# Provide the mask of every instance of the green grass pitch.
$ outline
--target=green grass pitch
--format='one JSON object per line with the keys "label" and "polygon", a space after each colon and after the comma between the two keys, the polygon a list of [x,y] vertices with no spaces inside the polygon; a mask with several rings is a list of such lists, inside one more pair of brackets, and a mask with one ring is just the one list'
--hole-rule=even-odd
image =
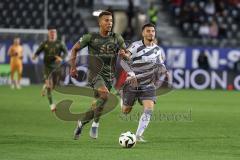
{"label": "green grass pitch", "polygon": [[[118,143],[118,138],[121,132],[128,131],[135,132],[138,124],[137,115],[142,109],[140,105],[135,106],[131,116],[125,117],[121,117],[119,105],[113,112],[103,116],[100,123],[99,138],[95,140],[89,138],[89,124],[84,128],[82,138],[76,142],[72,138],[76,122],[67,122],[57,119],[55,115],[50,112],[46,97],[40,97],[41,86],[34,86],[26,87],[21,90],[12,90],[7,86],[0,86],[0,160],[68,160],[72,159],[83,160],[119,160],[132,160],[134,159],[141,160],[223,160],[240,159],[240,92],[234,91],[216,91],[176,90],[158,98],[158,102],[154,110],[155,115],[154,119],[150,124],[145,133],[145,139],[149,141],[143,144],[139,142],[133,149],[122,149]],[[73,98],[75,102],[72,108],[73,112],[83,111],[90,104],[91,99],[78,96]],[[58,101],[65,96],[55,92],[55,99]],[[179,117],[174,119],[170,115],[183,115],[185,114],[192,117]]]}

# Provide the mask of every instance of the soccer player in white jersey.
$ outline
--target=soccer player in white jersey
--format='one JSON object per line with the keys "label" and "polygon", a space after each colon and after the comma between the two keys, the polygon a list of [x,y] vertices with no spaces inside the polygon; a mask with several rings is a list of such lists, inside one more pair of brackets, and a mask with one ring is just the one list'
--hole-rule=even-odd
{"label": "soccer player in white jersey", "polygon": [[127,50],[129,56],[129,60],[121,60],[121,65],[128,74],[128,76],[123,87],[122,92],[122,103],[121,107],[124,114],[128,114],[132,109],[136,100],[138,100],[140,104],[144,106],[144,110],[139,120],[139,124],[136,132],[137,140],[141,142],[145,142],[142,136],[150,121],[156,99],[156,82],[162,74],[166,74],[166,75],[169,80],[169,75],[167,70],[164,64],[164,58],[165,56],[162,48],[155,44],[155,38],[156,32],[154,24],[147,23],[142,28],[142,35],[143,39],[139,41],[133,42]]}

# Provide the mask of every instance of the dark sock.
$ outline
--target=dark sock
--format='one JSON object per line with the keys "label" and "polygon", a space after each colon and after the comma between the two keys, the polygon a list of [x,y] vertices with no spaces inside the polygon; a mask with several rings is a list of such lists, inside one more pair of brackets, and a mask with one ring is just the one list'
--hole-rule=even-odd
{"label": "dark sock", "polygon": [[96,103],[96,107],[94,111],[94,122],[98,123],[100,119],[100,117],[102,113],[104,106],[104,105],[106,102],[106,100],[101,98],[98,98]]}
{"label": "dark sock", "polygon": [[52,90],[48,88],[47,91],[47,97],[50,105],[53,103],[51,91]]}
{"label": "dark sock", "polygon": [[81,119],[82,125],[84,125],[88,123],[93,119],[95,120],[93,121],[97,123],[99,122],[99,118],[100,118],[102,110],[103,110],[103,105],[105,104],[106,100],[99,98],[98,98],[95,105],[94,106],[96,107],[91,107],[86,113],[84,117]]}
{"label": "dark sock", "polygon": [[82,125],[84,125],[90,122],[94,117],[94,110],[93,112],[92,108],[90,108],[89,111],[86,112],[85,116],[81,119]]}

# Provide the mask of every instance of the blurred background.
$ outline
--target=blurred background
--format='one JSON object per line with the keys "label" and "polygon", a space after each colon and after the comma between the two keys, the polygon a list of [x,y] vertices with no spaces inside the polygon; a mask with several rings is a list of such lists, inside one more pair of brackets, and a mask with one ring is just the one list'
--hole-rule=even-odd
{"label": "blurred background", "polygon": [[[13,41],[14,37],[20,37],[23,48],[23,74],[22,85],[26,85],[43,83],[42,72],[42,56],[36,61],[30,60],[33,54],[41,42],[47,39],[47,26],[55,26],[58,31],[58,38],[66,44],[70,52],[72,45],[79,40],[82,35],[89,32],[98,32],[97,16],[100,10],[107,10],[113,13],[114,17],[114,26],[113,31],[121,34],[124,38],[127,45],[141,38],[141,28],[144,23],[148,22],[155,23],[157,30],[157,41],[159,46],[163,47],[166,55],[166,64],[171,73],[173,87],[179,89],[189,88],[200,89],[209,89],[240,90],[240,52],[239,48],[240,44],[240,0],[120,0],[20,0],[0,0],[0,85],[5,85],[9,84],[9,71],[10,73],[8,50]],[[87,55],[87,50],[85,47],[79,54]],[[76,83],[67,76],[66,83]],[[83,67],[80,72],[86,71]],[[84,81],[84,78],[78,81]],[[84,64],[84,59],[81,63]]]}

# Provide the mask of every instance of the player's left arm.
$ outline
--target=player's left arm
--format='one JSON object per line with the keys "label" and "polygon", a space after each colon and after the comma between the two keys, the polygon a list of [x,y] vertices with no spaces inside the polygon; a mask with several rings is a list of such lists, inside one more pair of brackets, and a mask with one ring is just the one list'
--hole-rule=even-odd
{"label": "player's left arm", "polygon": [[131,57],[131,52],[129,51],[129,47],[128,49],[122,49],[119,51],[119,55],[121,59],[120,62],[120,64],[125,71],[130,75],[132,76],[134,75],[135,77],[135,75],[132,69],[131,70],[131,66],[130,64],[131,60],[130,55]]}
{"label": "player's left arm", "polygon": [[11,58],[12,54],[12,46],[10,46],[10,48],[8,50],[8,54]]}
{"label": "player's left arm", "polygon": [[14,51],[14,49],[13,45],[11,46],[10,47],[8,51],[8,55],[11,57],[15,57],[18,56],[18,53]]}
{"label": "player's left arm", "polygon": [[63,54],[61,56],[62,59],[65,59],[68,54],[67,46],[63,43],[61,43],[61,50]]}
{"label": "player's left arm", "polygon": [[32,60],[35,60],[40,54],[43,50],[45,45],[45,42],[42,42],[34,54],[32,58]]}
{"label": "player's left arm", "polygon": [[22,60],[23,58],[23,47],[21,45],[21,48],[19,58],[20,59]]}
{"label": "player's left arm", "polygon": [[127,77],[126,82],[131,84],[132,86],[136,87],[138,84],[137,78],[134,72],[131,67],[131,54],[134,52],[136,52],[135,47],[134,43],[133,45],[132,43],[129,48],[128,46],[128,50],[127,48],[125,52],[126,56],[125,54],[126,57],[121,59],[120,63],[123,69],[127,72],[128,76],[128,79]]}
{"label": "player's left arm", "polygon": [[126,46],[126,45],[122,36],[118,34],[116,34],[116,36],[118,44],[119,51],[118,54],[121,59],[125,60],[129,60],[130,58],[130,53],[127,51]]}
{"label": "player's left arm", "polygon": [[54,60],[58,63],[60,63],[66,58],[67,54],[68,54],[66,45],[63,43],[62,42],[60,47],[61,53],[58,54],[60,55],[55,56],[56,60]]}
{"label": "player's left arm", "polygon": [[163,49],[161,48],[159,51],[159,56],[157,57],[158,59],[157,58],[158,66],[158,74],[157,72],[158,76],[157,74],[158,77],[162,75],[163,74],[166,76],[168,81],[170,81],[170,77],[169,72],[167,68],[164,63],[166,59],[165,57],[165,53]]}

